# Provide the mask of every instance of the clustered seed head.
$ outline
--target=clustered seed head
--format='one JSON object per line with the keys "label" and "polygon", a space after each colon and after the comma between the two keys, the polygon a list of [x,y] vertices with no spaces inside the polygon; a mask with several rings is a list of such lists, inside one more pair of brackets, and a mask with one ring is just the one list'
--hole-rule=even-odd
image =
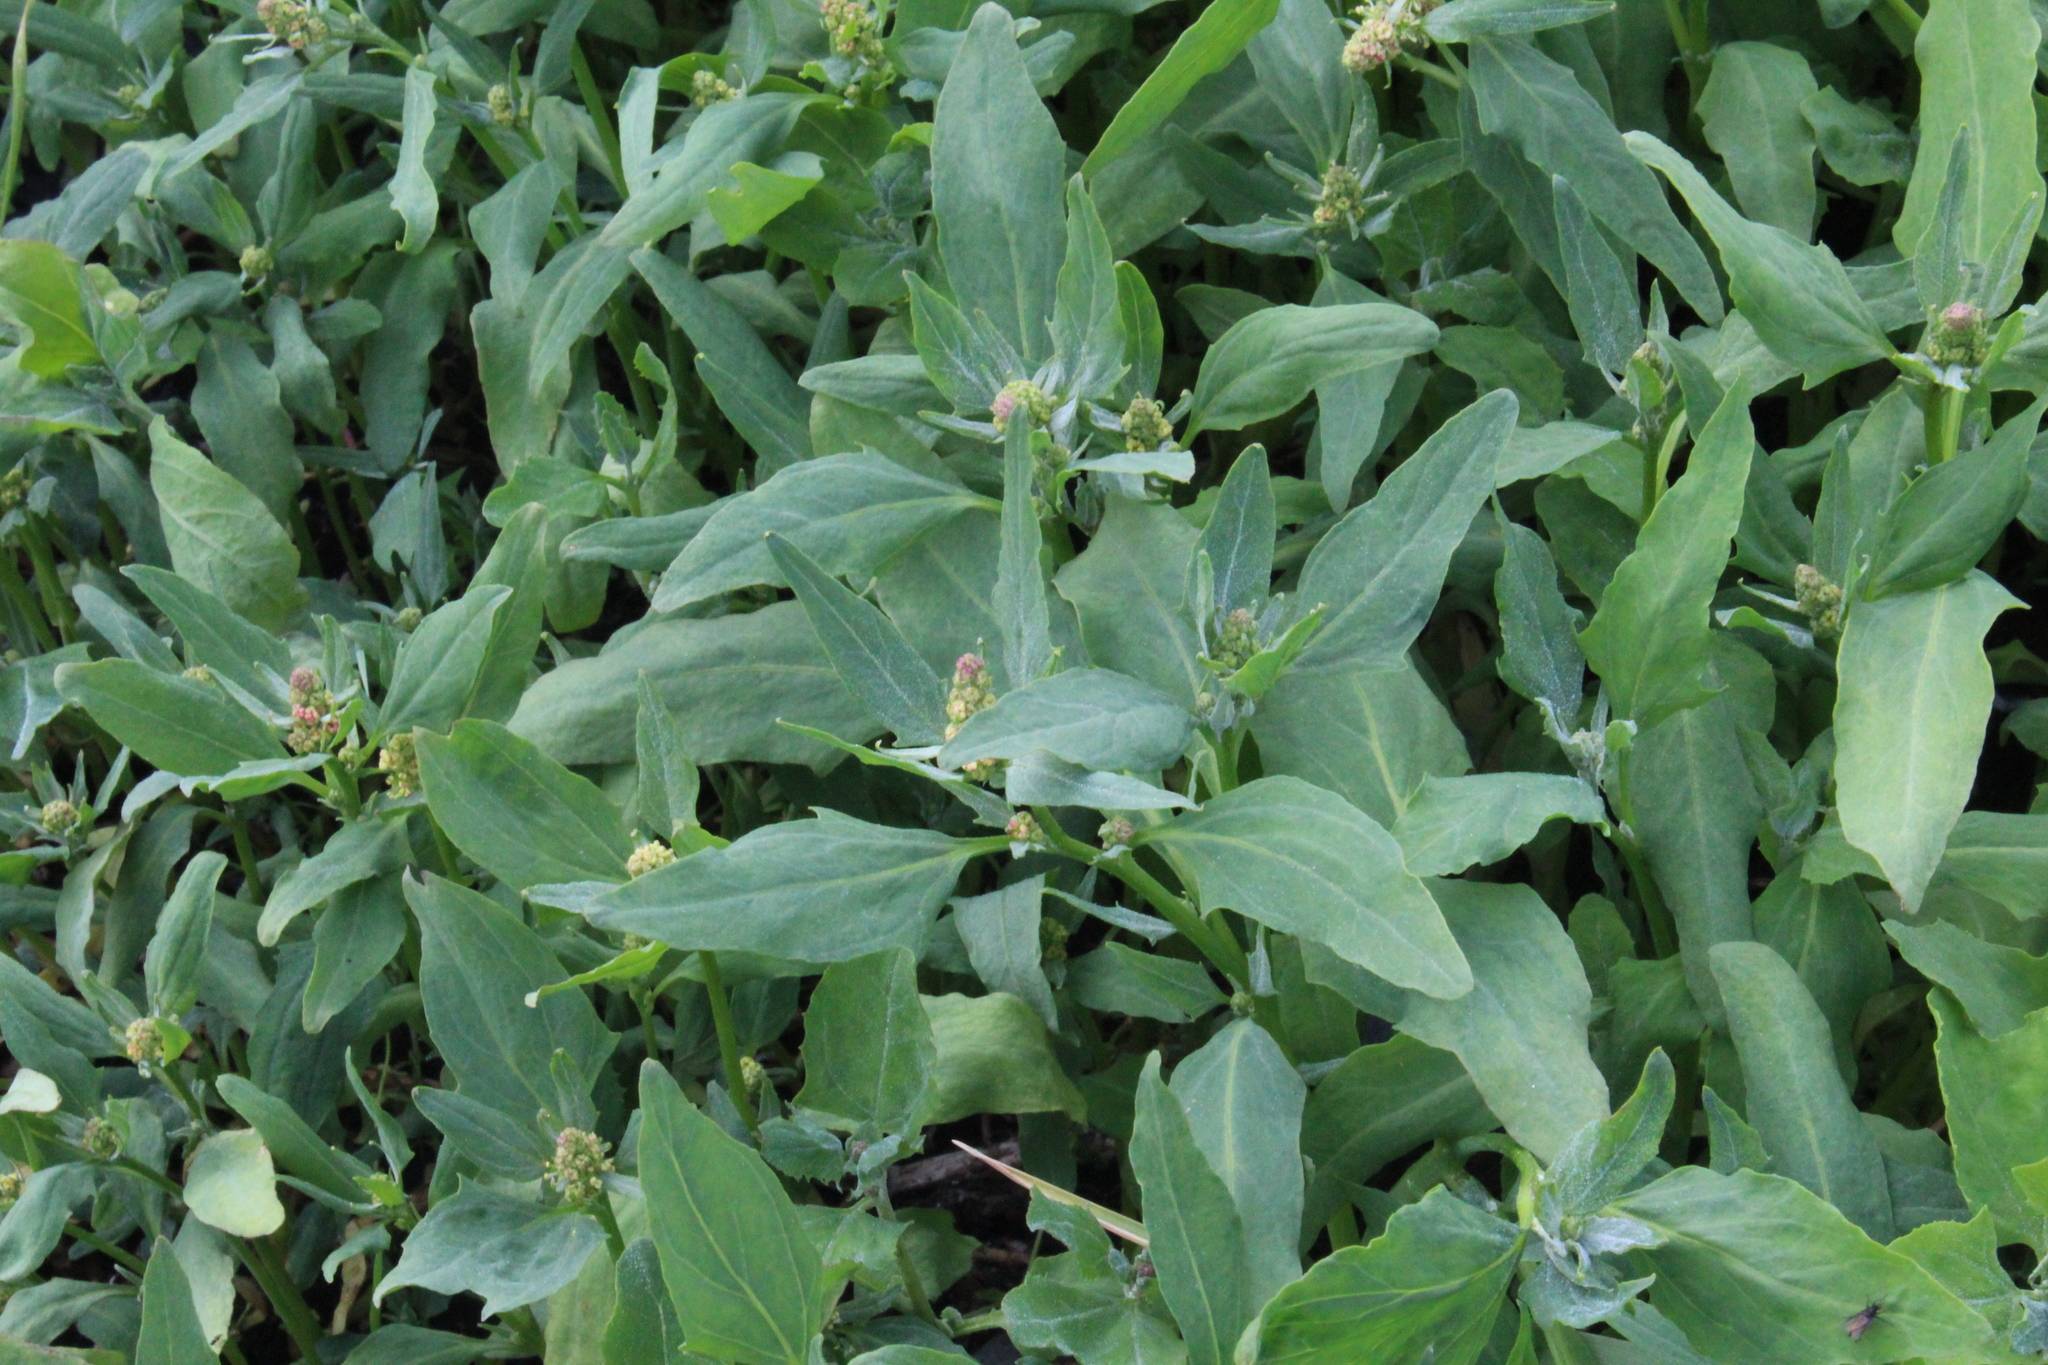
{"label": "clustered seed head", "polygon": [[103,1118],[95,1117],[87,1122],[81,1137],[81,1145],[90,1156],[102,1161],[111,1161],[121,1153],[121,1139],[118,1130]]}
{"label": "clustered seed head", "polygon": [[295,754],[310,754],[328,748],[340,730],[340,721],[334,710],[333,698],[313,669],[301,666],[292,671],[288,680],[292,721],[286,737],[287,747]]}
{"label": "clustered seed head", "polygon": [[1795,568],[1794,587],[1798,610],[1807,617],[1817,638],[1830,639],[1840,636],[1843,590],[1831,581],[1815,565],[1801,564]]}
{"label": "clustered seed head", "polygon": [[676,861],[676,855],[668,844],[658,838],[639,844],[627,859],[626,868],[630,878],[636,878],[672,864]]}
{"label": "clustered seed head", "polygon": [[1983,362],[1988,344],[1985,314],[1981,308],[1968,302],[1956,302],[1943,309],[1927,332],[1924,348],[1929,358],[1942,365],[1976,366]]}
{"label": "clustered seed head", "polygon": [[39,821],[45,829],[54,834],[63,835],[75,827],[79,819],[79,813],[71,801],[59,798],[46,803],[39,812]]}
{"label": "clustered seed head", "polygon": [[486,105],[493,123],[501,127],[510,127],[517,122],[517,101],[511,88],[505,83],[493,83],[486,92]]}
{"label": "clustered seed head", "polygon": [[1234,1016],[1241,1018],[1251,1017],[1255,1009],[1255,998],[1250,991],[1239,989],[1230,997],[1229,1006]]}
{"label": "clustered seed head", "polygon": [[1067,943],[1070,933],[1066,925],[1055,919],[1045,918],[1040,921],[1040,940],[1043,961],[1052,962],[1066,961],[1067,956]]}
{"label": "clustered seed head", "polygon": [[1258,632],[1257,619],[1251,609],[1240,607],[1231,611],[1224,617],[1211,658],[1226,671],[1234,672],[1248,662],[1258,650]]}
{"label": "clustered seed head", "polygon": [[404,798],[415,794],[420,788],[420,767],[414,736],[409,731],[391,735],[380,749],[378,756],[378,770],[385,778],[386,789],[393,797]]}
{"label": "clustered seed head", "polygon": [[1126,439],[1126,449],[1132,452],[1171,449],[1173,442],[1173,428],[1165,408],[1152,398],[1141,396],[1133,399],[1120,419],[1120,427]]}
{"label": "clustered seed head", "polygon": [[214,676],[210,668],[203,664],[194,664],[183,670],[182,677],[189,681],[197,683],[206,684],[213,682]]}
{"label": "clustered seed head", "polygon": [[22,505],[25,501],[31,486],[30,474],[25,464],[18,464],[0,475],[0,514],[4,514]]}
{"label": "clustered seed head", "polygon": [[592,1202],[602,1194],[603,1176],[614,1169],[609,1153],[609,1144],[592,1132],[577,1128],[564,1128],[557,1135],[552,1156],[546,1164],[546,1178],[568,1203],[580,1205]]}
{"label": "clustered seed head", "polygon": [[[996,696],[988,663],[977,653],[970,652],[959,655],[945,705],[948,723],[943,738],[950,742],[969,718],[994,704]],[[983,759],[963,765],[962,773],[972,780],[985,781],[996,771],[996,759]]]}
{"label": "clustered seed head", "polygon": [[1132,822],[1127,818],[1118,816],[1107,819],[1099,826],[1097,833],[1098,840],[1108,849],[1129,844],[1135,836],[1136,831]]}
{"label": "clustered seed head", "polygon": [[1341,60],[1346,69],[1358,75],[1365,75],[1391,62],[1402,50],[1423,44],[1428,38],[1423,22],[1426,15],[1438,6],[1439,0],[1369,0],[1353,9],[1359,23],[1344,47]]}
{"label": "clustered seed head", "polygon": [[864,0],[821,0],[820,16],[826,30],[831,48],[836,55],[878,66],[885,56],[878,31],[878,17],[873,7]]}
{"label": "clustered seed head", "polygon": [[742,1055],[739,1060],[740,1084],[751,1095],[760,1095],[768,1081],[767,1072],[757,1058],[751,1055]]}
{"label": "clustered seed head", "polygon": [[1312,215],[1313,224],[1319,231],[1333,232],[1341,228],[1347,229],[1356,224],[1366,211],[1366,195],[1364,182],[1355,170],[1342,162],[1333,162],[1326,170]]}
{"label": "clustered seed head", "polygon": [[740,92],[736,87],[708,70],[700,69],[692,75],[690,98],[692,104],[699,108],[736,99]]}
{"label": "clustered seed head", "polygon": [[157,1018],[145,1016],[131,1021],[124,1031],[124,1050],[129,1060],[139,1066],[161,1065],[166,1059],[166,1045],[161,1022]]}
{"label": "clustered seed head", "polygon": [[1005,825],[1005,834],[1015,844],[1036,846],[1043,842],[1042,831],[1034,816],[1028,810],[1013,813]]}
{"label": "clustered seed head", "polygon": [[256,15],[277,41],[297,51],[326,38],[328,34],[326,20],[313,5],[303,0],[259,0]]}
{"label": "clustered seed head", "polygon": [[19,1198],[25,1185],[27,1173],[24,1168],[10,1163],[6,1169],[0,1171],[0,1206],[11,1205]]}
{"label": "clustered seed head", "polygon": [[1049,421],[1053,410],[1052,401],[1035,382],[1020,379],[1006,383],[991,402],[993,425],[999,434],[1005,432],[1012,417],[1021,412],[1028,424],[1034,427],[1042,426]]}
{"label": "clustered seed head", "polygon": [[242,275],[250,279],[260,279],[266,277],[274,267],[274,259],[269,249],[261,244],[252,244],[241,251],[237,262]]}

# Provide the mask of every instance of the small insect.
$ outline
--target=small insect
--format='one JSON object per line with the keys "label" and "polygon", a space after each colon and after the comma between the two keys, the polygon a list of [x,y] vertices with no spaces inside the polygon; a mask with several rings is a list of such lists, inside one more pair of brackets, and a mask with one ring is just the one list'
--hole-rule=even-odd
{"label": "small insect", "polygon": [[1877,1321],[1883,1310],[1881,1303],[1872,1302],[1862,1310],[1845,1319],[1842,1328],[1851,1341],[1859,1341],[1871,1326]]}

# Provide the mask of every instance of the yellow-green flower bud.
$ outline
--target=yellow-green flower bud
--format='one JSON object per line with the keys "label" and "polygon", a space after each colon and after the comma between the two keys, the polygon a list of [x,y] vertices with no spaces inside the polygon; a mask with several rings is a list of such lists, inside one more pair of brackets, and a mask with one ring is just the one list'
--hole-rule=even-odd
{"label": "yellow-green flower bud", "polygon": [[636,847],[627,860],[626,869],[630,878],[636,878],[668,866],[676,862],[676,855],[671,847],[663,841],[655,839],[643,843]]}
{"label": "yellow-green flower bud", "polygon": [[402,798],[411,796],[420,789],[420,772],[415,740],[410,732],[402,732],[389,737],[378,753],[378,770],[385,778],[386,790],[394,797]]}
{"label": "yellow-green flower bud", "polygon": [[144,1016],[131,1021],[124,1031],[124,1050],[129,1060],[139,1066],[161,1065],[165,1060],[165,1040],[162,1025],[156,1018]]}
{"label": "yellow-green flower bud", "polygon": [[1051,418],[1053,407],[1050,397],[1031,380],[1014,380],[1004,385],[991,402],[992,423],[998,433],[1004,433],[1012,417],[1021,413],[1029,425],[1036,427],[1045,425]]}
{"label": "yellow-green flower bud", "polygon": [[274,259],[268,248],[259,244],[253,244],[242,250],[238,259],[239,268],[243,276],[250,279],[260,279],[268,276],[274,266]]}
{"label": "yellow-green flower bud", "polygon": [[71,801],[59,798],[46,803],[39,812],[39,821],[46,830],[57,835],[67,834],[79,823],[79,813]]}
{"label": "yellow-green flower bud", "polygon": [[95,1117],[87,1122],[79,1143],[89,1155],[98,1160],[111,1161],[121,1153],[121,1138],[117,1129],[103,1118]]}
{"label": "yellow-green flower bud", "polygon": [[603,1177],[614,1169],[609,1153],[609,1144],[595,1134],[579,1128],[564,1128],[557,1135],[552,1155],[546,1165],[546,1178],[568,1203],[578,1205],[591,1203],[602,1195]]}

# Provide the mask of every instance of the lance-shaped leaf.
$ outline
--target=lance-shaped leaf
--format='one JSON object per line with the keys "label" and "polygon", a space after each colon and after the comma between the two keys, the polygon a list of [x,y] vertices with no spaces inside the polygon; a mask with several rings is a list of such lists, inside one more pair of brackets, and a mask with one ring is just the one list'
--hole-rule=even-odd
{"label": "lance-shaped leaf", "polygon": [[805,1013],[803,1051],[805,1082],[796,1103],[857,1128],[871,1127],[878,1132],[908,1132],[927,1093],[936,1058],[930,1023],[917,993],[915,961],[907,950],[896,949],[836,963],[826,970],[812,994]]}
{"label": "lance-shaped leaf", "polygon": [[477,1184],[467,1184],[437,1203],[408,1235],[399,1262],[379,1283],[373,1299],[380,1302],[395,1289],[414,1285],[444,1294],[468,1292],[482,1295],[485,1314],[501,1313],[546,1298],[573,1280],[591,1254],[604,1243],[604,1233],[596,1217],[560,1207],[550,1208],[523,1197]]}
{"label": "lance-shaped leaf", "polygon": [[1159,1054],[1149,1056],[1138,1082],[1130,1160],[1143,1194],[1143,1214],[1161,1291],[1182,1333],[1192,1365],[1223,1365],[1231,1359],[1235,1341],[1255,1312],[1243,1225],[1228,1186],[1214,1170],[1193,1135],[1186,1111],[1161,1078]]}
{"label": "lance-shaped leaf", "polygon": [[1003,668],[1011,687],[1019,687],[1043,675],[1051,660],[1050,618],[1045,573],[1041,566],[1042,532],[1039,521],[1030,425],[1020,421],[1009,425],[1003,447],[1003,489],[997,577],[992,603],[1001,634]]}
{"label": "lance-shaped leaf", "polygon": [[1002,695],[993,706],[970,717],[940,753],[941,763],[955,768],[980,759],[1016,759],[1038,750],[1089,769],[1157,772],[1179,758],[1193,731],[1193,722],[1187,707],[1148,684],[1107,669],[1071,669]]}
{"label": "lance-shaped leaf", "polygon": [[1393,304],[1361,303],[1319,308],[1288,304],[1260,309],[1231,326],[1205,354],[1197,379],[1187,435],[1189,439],[1202,430],[1236,430],[1286,411],[1307,397],[1317,385],[1345,374],[1427,351],[1439,338],[1436,326],[1420,314]]}
{"label": "lance-shaped leaf", "polygon": [[460,723],[449,736],[422,734],[416,740],[422,787],[437,822],[459,849],[509,885],[522,890],[535,885],[580,881],[623,881],[626,860],[635,849],[614,807],[597,787],[553,760],[532,744],[493,722],[473,720]]}
{"label": "lance-shaped leaf", "polygon": [[790,583],[835,671],[849,690],[905,744],[925,744],[938,740],[943,732],[946,685],[903,636],[900,630],[880,609],[845,586],[792,543],[772,532],[767,543],[781,574]]}
{"label": "lance-shaped leaf", "polygon": [[1387,831],[1341,797],[1296,778],[1268,776],[1221,795],[1201,809],[1140,833],[1143,844],[1165,854],[1191,882],[1203,911],[1228,907],[1261,924],[1323,944],[1342,958],[1390,982],[1439,998],[1456,998],[1471,989],[1472,975],[1427,887],[1402,866],[1399,846]]}
{"label": "lance-shaped leaf", "polygon": [[1427,778],[1392,830],[1409,870],[1421,876],[1453,875],[1471,867],[1499,861],[1531,841],[1554,818],[1585,824],[1604,823],[1605,809],[1597,791],[1579,777],[1559,774],[1505,772]]}

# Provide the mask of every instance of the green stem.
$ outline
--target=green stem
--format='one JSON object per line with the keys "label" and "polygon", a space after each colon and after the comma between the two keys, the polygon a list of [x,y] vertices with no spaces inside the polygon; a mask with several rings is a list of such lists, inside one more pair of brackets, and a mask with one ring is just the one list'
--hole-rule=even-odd
{"label": "green stem", "polygon": [[1456,73],[1428,59],[1404,51],[1398,57],[1399,65],[1440,83],[1455,91],[1462,91],[1464,82]]}
{"label": "green stem", "polygon": [[223,802],[224,813],[231,832],[239,865],[251,895],[261,895],[262,883],[254,848],[245,819],[231,803]]}
{"label": "green stem", "polygon": [[1968,393],[1945,385],[1937,385],[1931,389],[1924,411],[1926,450],[1930,466],[1945,462],[1956,455]]}
{"label": "green stem", "polygon": [[65,1226],[65,1236],[92,1249],[139,1275],[145,1273],[145,1265],[141,1259],[107,1241],[76,1222],[67,1222]]}
{"label": "green stem", "polygon": [[35,584],[48,620],[62,640],[69,640],[75,617],[70,604],[63,594],[61,580],[44,531],[36,519],[32,516],[24,518],[21,524],[23,540],[35,572]]}
{"label": "green stem", "polygon": [[176,1063],[168,1060],[157,1068],[157,1073],[191,1116],[196,1126],[203,1132],[207,1126],[204,1111],[190,1089],[176,1071]]}
{"label": "green stem", "polygon": [[1687,429],[1684,420],[1674,418],[1665,433],[1655,454],[1645,451],[1642,520],[1646,523],[1668,485],[1670,468],[1678,444]]}
{"label": "green stem", "polygon": [[701,949],[698,955],[704,984],[709,1001],[728,1088],[735,1105],[750,1133],[758,1133],[759,1121],[752,1097],[744,1080],[736,1030],[732,1016],[729,997],[719,969],[715,953]]}
{"label": "green stem", "polygon": [[1886,10],[1913,34],[1917,36],[1923,22],[1923,17],[1905,0],[1884,0]]}
{"label": "green stem", "polygon": [[621,198],[628,193],[619,138],[602,91],[596,81],[580,42],[571,42],[571,70],[586,110],[591,118],[598,140]]}
{"label": "green stem", "polygon": [[7,218],[11,205],[12,193],[17,182],[27,107],[26,74],[28,51],[27,37],[28,25],[33,0],[23,0],[11,59],[9,100],[6,119],[8,134],[4,165],[0,167],[0,222]]}
{"label": "green stem", "polygon": [[615,1262],[622,1260],[626,1249],[625,1241],[611,1206],[608,1194],[601,1193],[592,1206],[592,1210],[603,1228],[612,1257]]}
{"label": "green stem", "polygon": [[1326,1225],[1333,1252],[1357,1244],[1360,1238],[1360,1231],[1355,1211],[1348,1200],[1340,1203]]}
{"label": "green stem", "polygon": [[276,1312],[303,1359],[317,1362],[321,1334],[315,1317],[268,1238],[235,1238],[241,1259]]}
{"label": "green stem", "polygon": [[56,642],[39,606],[28,591],[25,581],[21,578],[14,554],[10,547],[0,546],[0,589],[22,619],[23,625],[35,642],[39,651],[48,651],[56,648]]}
{"label": "green stem", "polygon": [[1189,902],[1166,888],[1128,853],[1105,859],[1103,850],[1067,834],[1047,807],[1033,806],[1032,813],[1048,841],[1057,850],[1077,860],[1102,868],[1134,891],[1165,918],[1219,970],[1239,984],[1249,987],[1249,964],[1242,949],[1233,938],[1206,922]]}
{"label": "green stem", "polygon": [[912,1308],[917,1316],[936,1325],[938,1321],[921,1278],[909,1254],[905,1239],[898,1237],[895,1249],[895,1260]]}

